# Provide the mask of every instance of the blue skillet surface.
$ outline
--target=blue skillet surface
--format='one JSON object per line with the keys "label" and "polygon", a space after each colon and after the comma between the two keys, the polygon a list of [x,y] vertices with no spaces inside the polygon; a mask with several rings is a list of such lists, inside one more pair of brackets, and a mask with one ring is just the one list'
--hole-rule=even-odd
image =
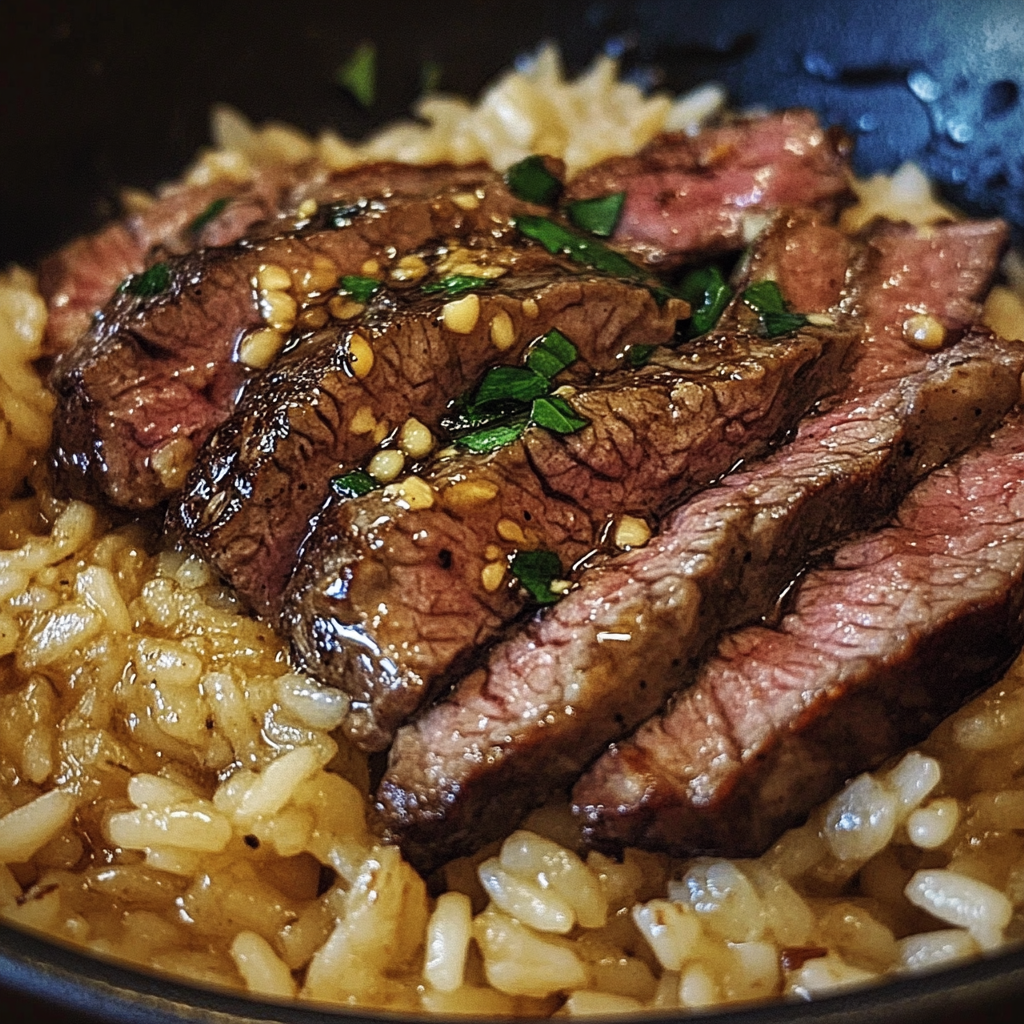
{"label": "blue skillet surface", "polygon": [[[0,267],[11,259],[31,262],[73,235],[112,217],[119,187],[150,187],[174,174],[206,140],[209,104],[226,99],[257,120],[279,117],[313,130],[328,126],[355,136],[405,111],[418,92],[425,66],[440,67],[442,88],[471,95],[513,59],[546,38],[557,38],[572,69],[582,68],[596,52],[613,52],[636,82],[679,90],[713,78],[725,84],[738,107],[807,105],[855,137],[858,172],[889,171],[912,158],[940,183],[945,196],[978,214],[1002,214],[1024,241],[1024,0],[719,0],[715,3],[661,0],[532,0],[351,4],[343,0],[273,3],[245,0],[167,5],[108,0],[71,4],[33,0],[4,0],[0,51]],[[0,926],[0,1021],[102,1021],[142,1024],[235,1024],[258,1019],[313,1024],[339,1018],[304,1008],[254,1004],[235,996],[206,992],[93,960]],[[729,1024],[1009,1021],[1024,997],[1024,954],[1018,951],[950,971],[804,1005],[778,1005],[716,1015],[713,1020]],[[361,38],[377,42],[381,66],[378,101],[366,111],[332,84],[332,71]],[[383,1019],[362,1013],[351,1021]]]}

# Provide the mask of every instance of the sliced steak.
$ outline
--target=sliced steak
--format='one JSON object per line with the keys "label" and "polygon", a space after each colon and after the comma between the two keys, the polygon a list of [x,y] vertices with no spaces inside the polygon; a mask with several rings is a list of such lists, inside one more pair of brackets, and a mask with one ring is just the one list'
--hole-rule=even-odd
{"label": "sliced steak", "polygon": [[345,728],[350,739],[369,751],[385,748],[399,724],[468,664],[528,604],[528,595],[507,568],[518,551],[542,549],[557,555],[565,580],[579,575],[571,567],[600,551],[614,550],[616,532],[642,529],[636,518],[653,524],[680,500],[713,482],[738,462],[758,455],[842,380],[842,360],[859,334],[856,323],[837,328],[807,328],[786,339],[764,339],[743,330],[662,353],[657,366],[614,373],[565,396],[574,413],[590,424],[577,433],[563,436],[536,426],[498,452],[442,458],[418,478],[431,488],[411,506],[401,484],[360,498],[328,504],[301,552],[284,615],[297,654],[308,672],[345,690],[353,698]]}
{"label": "sliced steak", "polygon": [[[870,294],[890,282],[903,262],[894,248],[887,262],[877,250],[860,265],[849,304],[868,310],[869,340],[844,398],[831,411],[805,421],[793,442],[750,470],[732,476],[672,514],[653,543],[594,569],[548,615],[538,616],[495,648],[485,665],[460,682],[450,697],[398,732],[378,794],[380,826],[418,864],[426,867],[500,836],[524,811],[571,782],[607,743],[621,738],[658,708],[674,689],[688,682],[718,633],[765,615],[813,553],[847,533],[887,518],[911,485],[995,425],[1019,395],[1024,352],[979,332],[932,358],[886,333]],[[990,273],[995,271],[1004,229],[995,224],[979,238],[948,227],[945,288],[922,295],[921,307],[939,319],[954,295],[978,299],[988,283],[965,279],[960,266],[972,261],[958,249],[982,245],[993,252]],[[915,248],[919,235],[907,228],[908,252]]]}
{"label": "sliced steak", "polygon": [[172,184],[162,188],[152,204],[92,235],[74,240],[39,265],[39,286],[48,306],[46,354],[55,355],[68,349],[90,328],[93,315],[111,299],[120,283],[168,255],[182,255],[196,248],[228,245],[239,240],[256,225],[261,225],[256,233],[264,237],[294,229],[298,210],[310,199],[315,204],[352,203],[362,198],[427,197],[449,185],[467,189],[473,194],[480,183],[493,180],[496,176],[481,163],[462,168],[447,164],[419,167],[391,162],[374,163],[334,173],[316,160],[293,166],[276,163],[257,166],[250,179],[241,182],[227,178],[199,184]]}
{"label": "sliced steak", "polygon": [[110,300],[120,283],[131,275],[141,273],[163,253],[184,253],[199,245],[224,245],[239,239],[251,225],[276,213],[287,191],[294,186],[294,172],[280,164],[260,169],[250,182],[242,184],[227,179],[199,185],[173,185],[165,188],[151,205],[89,236],[76,239],[42,262],[39,269],[39,288],[49,307],[44,352],[52,356],[70,349],[89,329],[94,313]]}
{"label": "sliced steak", "polygon": [[[345,731],[363,749],[383,750],[402,721],[482,657],[484,645],[525,608],[527,595],[507,566],[519,550],[540,548],[557,555],[564,580],[576,579],[579,564],[614,551],[615,536],[645,527],[622,519],[623,513],[654,525],[663,514],[743,460],[755,457],[840,382],[842,361],[860,329],[848,318],[842,328],[809,328],[795,337],[768,340],[755,334],[750,310],[738,300],[723,319],[732,328],[654,356],[655,365],[576,384],[567,402],[589,426],[565,437],[534,427],[520,439],[489,455],[445,456],[419,474],[413,485],[423,481],[411,505],[402,483],[360,498],[329,502],[304,545],[289,589],[283,618],[298,658],[308,671],[346,691],[352,698]],[[744,283],[770,276],[785,292],[800,291],[806,312],[823,311],[839,303],[845,270],[846,238],[834,228],[820,225],[814,215],[788,214],[764,234],[742,275]]]}
{"label": "sliced steak", "polygon": [[739,120],[690,136],[682,133],[658,137],[634,157],[611,158],[581,173],[569,183],[568,194],[571,199],[592,198],[625,191],[625,204],[613,239],[652,265],[672,265],[691,256],[740,249],[758,233],[766,214],[781,207],[816,206],[833,212],[849,198],[847,154],[850,146],[843,135],[822,129],[811,111],[795,110]]}
{"label": "sliced steak", "polygon": [[87,496],[98,493],[122,508],[143,509],[156,505],[180,487],[200,447],[233,410],[240,387],[267,363],[267,351],[243,359],[246,336],[269,325],[287,333],[294,321],[300,337],[327,322],[340,275],[360,275],[366,266],[396,267],[403,256],[434,240],[509,235],[512,200],[501,187],[489,191],[469,211],[461,206],[462,180],[433,197],[369,200],[321,209],[314,225],[295,232],[167,259],[128,283],[74,348],[59,358],[52,380],[62,405],[55,421],[54,459],[70,491]]}
{"label": "sliced steak", "polygon": [[[475,383],[491,363],[517,359],[534,339],[556,327],[576,343],[582,364],[598,370],[614,369],[633,344],[661,344],[672,338],[678,317],[688,311],[686,304],[672,299],[660,307],[646,288],[605,277],[582,275],[534,246],[511,250],[514,270],[491,286],[468,297],[479,304],[473,323],[447,327],[444,313],[445,299],[415,291],[388,293],[363,319],[357,329],[373,346],[372,369],[363,377],[354,376],[349,356],[354,328],[322,334],[255,382],[247,391],[237,413],[210,442],[169,513],[169,527],[212,564],[262,614],[275,616],[299,547],[338,472],[360,466],[378,443],[413,416],[434,431],[451,400]],[[505,329],[494,334],[496,317]]]}
{"label": "sliced steak", "polygon": [[577,784],[573,799],[586,816],[588,836],[600,846],[637,845],[683,855],[755,856],[849,778],[918,741],[976,691],[998,679],[1024,642],[1024,421],[1018,414],[987,443],[930,476],[909,495],[891,526],[840,547],[830,567],[810,573],[800,585],[793,608],[776,629],[752,627],[727,637],[691,687],[668,712],[645,723],[632,738],[609,749]]}

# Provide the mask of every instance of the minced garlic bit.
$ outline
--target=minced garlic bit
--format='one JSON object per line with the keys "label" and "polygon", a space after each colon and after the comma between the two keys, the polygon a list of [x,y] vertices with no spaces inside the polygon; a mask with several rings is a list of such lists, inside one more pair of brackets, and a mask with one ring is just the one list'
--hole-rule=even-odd
{"label": "minced garlic bit", "polygon": [[151,465],[164,486],[169,489],[177,489],[183,484],[186,476],[194,461],[195,451],[192,444],[185,437],[174,437],[153,452],[150,458]]}
{"label": "minced garlic bit", "polygon": [[537,317],[539,314],[539,307],[535,299],[531,297],[522,301],[522,310],[524,315],[532,319]]}
{"label": "minced garlic bit", "polygon": [[469,293],[463,297],[446,303],[442,309],[442,316],[445,327],[454,333],[461,334],[470,334],[476,326],[480,313],[480,297],[475,293]]}
{"label": "minced garlic bit", "polygon": [[617,522],[614,535],[614,544],[621,549],[625,549],[644,546],[650,538],[651,534],[649,526],[643,519],[624,514]]}
{"label": "minced garlic bit", "polygon": [[381,483],[389,483],[397,478],[405,467],[405,455],[398,449],[386,449],[377,453],[370,459],[367,469],[368,474]]}
{"label": "minced garlic bit", "polygon": [[422,510],[430,508],[434,503],[434,491],[431,485],[418,476],[411,475],[398,482],[389,484],[383,491],[384,496],[393,500],[411,510]]}
{"label": "minced garlic bit", "polygon": [[265,321],[270,327],[283,332],[290,331],[294,325],[298,310],[297,304],[294,298],[286,292],[281,290],[269,290],[261,294],[260,303],[260,309]]}
{"label": "minced garlic bit", "polygon": [[298,217],[306,219],[312,217],[317,211],[318,205],[316,200],[311,197],[304,200],[297,209],[297,213]]}
{"label": "minced garlic bit", "polygon": [[380,274],[381,269],[379,262],[375,259],[368,259],[361,265],[360,272],[362,276],[371,277],[375,277]]}
{"label": "minced garlic bit", "polygon": [[524,545],[526,542],[526,538],[522,530],[518,524],[512,520],[506,518],[499,520],[496,526],[496,531],[501,539],[515,544]]}
{"label": "minced garlic bit", "polygon": [[290,274],[284,267],[274,264],[268,264],[260,267],[256,276],[257,287],[262,291],[277,290],[286,290],[290,288],[292,283]]}
{"label": "minced garlic bit", "polygon": [[398,439],[399,447],[409,456],[413,458],[421,458],[429,453],[434,443],[433,435],[429,429],[415,417],[410,417],[403,426]]}
{"label": "minced garlic bit", "polygon": [[244,337],[239,348],[239,360],[245,365],[254,369],[263,369],[270,365],[279,353],[284,345],[284,337],[281,332],[272,328],[263,328],[251,332]]}
{"label": "minced garlic bit", "polygon": [[489,561],[493,561],[497,559],[501,556],[502,552],[501,548],[495,544],[490,544],[485,548],[484,555],[485,559]]}
{"label": "minced garlic bit", "polygon": [[391,272],[391,276],[394,280],[402,282],[418,281],[426,275],[429,268],[423,259],[414,255],[408,255],[401,258]]}
{"label": "minced garlic bit", "polygon": [[341,296],[335,296],[328,301],[327,308],[331,315],[337,319],[345,320],[353,318],[360,315],[365,310],[365,305]]}
{"label": "minced garlic bit", "polygon": [[349,362],[353,375],[359,379],[363,379],[371,372],[374,362],[374,356],[373,351],[367,339],[360,334],[353,334],[349,340]]}
{"label": "minced garlic bit", "polygon": [[301,268],[294,270],[292,278],[295,288],[300,292],[308,294],[328,291],[337,284],[338,269],[334,262],[324,256],[318,255],[313,258],[312,266],[308,268]]}
{"label": "minced garlic bit", "polygon": [[455,483],[446,488],[442,495],[446,505],[456,511],[470,508],[491,501],[497,496],[499,489],[497,484],[484,480],[464,480]]}
{"label": "minced garlic bit", "polygon": [[453,203],[461,209],[465,211],[471,211],[476,209],[480,206],[480,201],[476,194],[471,192],[459,193],[452,196]]}
{"label": "minced garlic bit", "polygon": [[492,343],[499,351],[504,351],[510,348],[515,342],[515,332],[514,325],[510,316],[505,310],[500,310],[491,320],[489,335]]}
{"label": "minced garlic bit", "polygon": [[935,318],[929,315],[914,315],[903,322],[903,338],[907,343],[916,348],[926,351],[935,351],[941,348],[946,338],[946,331],[942,324]]}
{"label": "minced garlic bit", "polygon": [[300,325],[317,330],[323,327],[327,322],[329,318],[328,312],[323,306],[317,305],[305,309],[299,316],[298,321]]}
{"label": "minced garlic bit", "polygon": [[504,562],[496,561],[486,565],[481,572],[481,580],[485,590],[489,592],[494,592],[500,587],[505,577],[506,571],[506,566]]}

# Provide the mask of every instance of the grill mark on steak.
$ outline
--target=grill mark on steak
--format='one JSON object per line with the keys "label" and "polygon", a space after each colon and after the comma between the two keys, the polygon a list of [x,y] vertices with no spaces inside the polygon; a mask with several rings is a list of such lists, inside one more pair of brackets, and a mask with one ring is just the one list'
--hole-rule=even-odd
{"label": "grill mark on steak", "polygon": [[[859,332],[855,323],[832,329],[809,328],[788,339],[765,340],[741,330],[662,354],[656,367],[615,373],[579,387],[567,401],[590,425],[568,437],[531,427],[522,439],[488,455],[444,458],[420,477],[433,487],[437,498],[429,509],[404,508],[386,491],[328,504],[302,550],[283,613],[301,664],[314,675],[345,690],[353,698],[345,725],[348,737],[365,750],[383,750],[399,724],[468,664],[529,602],[513,577],[488,590],[482,579],[489,564],[500,566],[517,550],[541,548],[556,553],[568,580],[579,575],[568,568],[601,548],[608,551],[615,516],[625,512],[654,522],[683,498],[712,483],[738,461],[760,455],[774,438],[789,428],[841,379],[843,359]],[[459,494],[466,481],[493,489],[493,498],[470,505],[445,496]],[[444,549],[453,553],[444,570],[439,556]]]}
{"label": "grill mark on steak", "polygon": [[474,236],[497,237],[513,232],[509,216],[514,202],[505,190],[495,187],[471,210],[464,210],[452,199],[464,187],[462,181],[431,197],[399,197],[356,203],[344,228],[316,227],[169,259],[171,286],[159,295],[141,299],[126,291],[115,298],[76,347],[59,358],[52,379],[62,407],[55,421],[54,460],[70,491],[86,497],[99,493],[117,506],[138,510],[154,507],[177,490],[207,437],[232,413],[240,387],[257,374],[238,361],[237,348],[245,332],[265,325],[253,282],[262,265],[275,264],[299,272],[315,269],[317,260],[330,262],[338,275],[359,274],[368,259],[387,265],[388,255],[405,254],[437,239]]}
{"label": "grill mark on steak", "polygon": [[[652,545],[592,570],[549,614],[536,617],[495,648],[485,665],[461,681],[449,698],[398,731],[377,797],[378,826],[419,866],[428,867],[497,837],[531,807],[574,780],[591,759],[654,712],[678,685],[690,681],[701,658],[720,631],[765,615],[812,554],[852,530],[885,519],[912,484],[994,426],[1019,396],[1020,349],[978,333],[930,359],[884,331],[886,311],[914,297],[896,295],[883,306],[870,297],[904,265],[898,245],[883,252],[872,248],[855,275],[849,305],[864,310],[870,339],[837,408],[803,422],[795,440],[753,469],[731,476],[672,515]],[[950,290],[976,302],[988,285],[960,272],[976,245],[990,253],[993,273],[1005,238],[1005,227],[993,222],[986,232],[964,232],[959,224],[935,230],[945,238],[943,287],[921,296],[922,307],[942,319]],[[918,232],[903,229],[909,252],[918,245]]]}
{"label": "grill mark on steak", "polygon": [[[709,485],[738,462],[755,457],[840,382],[842,360],[860,329],[848,318],[841,328],[811,329],[788,339],[762,339],[751,333],[753,314],[738,299],[724,318],[732,328],[652,357],[656,364],[639,371],[622,371],[574,386],[569,405],[591,425],[568,437],[533,428],[519,441],[486,456],[444,457],[419,475],[433,487],[437,499],[428,509],[411,509],[388,491],[328,504],[303,546],[281,616],[300,663],[311,673],[349,693],[351,702],[344,728],[351,741],[366,750],[383,750],[402,721],[482,658],[482,647],[525,608],[526,594],[502,568],[517,549],[542,548],[557,554],[566,580],[578,577],[577,564],[614,551],[609,538],[616,515],[627,513],[654,522],[684,498]],[[830,261],[816,265],[821,250],[846,256],[846,237],[806,212],[785,215],[765,233],[743,273],[743,283],[770,275],[787,293],[802,288],[807,312],[828,309],[839,301],[843,276]],[[470,506],[446,500],[467,480],[491,489],[493,497]],[[488,589],[484,578],[497,570],[500,577]]]}
{"label": "grill mark on steak", "polygon": [[600,846],[638,845],[684,855],[756,856],[852,775],[876,767],[889,756],[920,740],[974,693],[998,679],[1024,642],[1024,425],[1019,413],[987,443],[930,476],[907,497],[892,525],[840,547],[829,567],[811,572],[801,584],[792,611],[775,630],[754,626],[726,638],[697,680],[668,712],[645,723],[635,736],[606,752],[576,786],[573,801],[584,810],[587,837]]}
{"label": "grill mark on steak", "polygon": [[[531,245],[513,251],[513,258],[521,267],[479,293],[480,313],[470,334],[457,334],[444,326],[441,297],[394,293],[364,318],[358,329],[373,339],[375,367],[363,381],[353,377],[348,365],[346,335],[324,333],[258,379],[247,390],[237,412],[204,449],[183,490],[168,512],[168,528],[209,561],[261,614],[277,616],[281,595],[313,518],[328,496],[331,476],[363,463],[380,439],[371,433],[354,434],[348,427],[355,412],[365,407],[385,433],[400,427],[411,415],[435,431],[450,399],[467,389],[496,359],[515,360],[534,339],[556,326],[575,341],[582,363],[600,371],[614,368],[633,344],[665,343],[673,337],[679,305],[671,301],[660,307],[646,288],[608,278],[585,276]],[[500,311],[510,316],[516,341],[501,353],[489,337],[490,322]]]}
{"label": "grill mark on steak", "polygon": [[787,206],[815,206],[832,213],[850,198],[847,171],[848,142],[842,136],[822,129],[812,111],[792,110],[760,117],[739,119],[719,127],[706,129],[697,135],[671,134],[658,137],[635,156],[608,159],[572,178],[567,191],[570,199],[591,198],[625,190],[626,198],[613,240],[652,265],[671,266],[689,257],[741,248],[750,237],[750,226],[775,209]]}

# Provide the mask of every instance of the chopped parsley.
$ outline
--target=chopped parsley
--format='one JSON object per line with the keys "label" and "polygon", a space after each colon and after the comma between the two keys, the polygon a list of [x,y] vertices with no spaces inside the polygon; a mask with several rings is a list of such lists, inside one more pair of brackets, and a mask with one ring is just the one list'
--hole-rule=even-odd
{"label": "chopped parsley", "polygon": [[331,485],[336,494],[347,499],[360,497],[376,489],[379,485],[375,479],[362,470],[354,470],[331,479]]}
{"label": "chopped parsley", "polygon": [[355,275],[345,275],[338,279],[339,290],[356,302],[363,304],[367,303],[382,287],[382,283],[374,278]]}
{"label": "chopped parsley", "polygon": [[565,400],[560,397],[552,395],[536,399],[532,404],[530,418],[532,423],[559,434],[569,434],[577,432],[587,425],[588,421],[577,416]]}
{"label": "chopped parsley", "polygon": [[132,275],[124,280],[117,290],[126,292],[139,297],[152,297],[165,291],[169,288],[171,281],[171,269],[168,263],[158,262],[142,273]]}
{"label": "chopped parsley", "polygon": [[626,192],[622,191],[605,196],[572,202],[566,206],[566,212],[570,221],[576,226],[595,235],[609,238],[614,232],[620,219],[626,196]]}
{"label": "chopped parsley", "polygon": [[710,266],[691,271],[683,280],[677,289],[679,296],[689,302],[692,310],[688,335],[694,337],[707,333],[714,327],[732,297],[732,291],[717,267]]}
{"label": "chopped parsley", "polygon": [[350,56],[337,68],[334,74],[335,83],[350,93],[362,107],[368,108],[374,104],[376,97],[376,67],[377,49],[373,42],[365,41],[360,43]]}
{"label": "chopped parsley", "polygon": [[421,286],[421,291],[427,294],[443,293],[445,297],[455,296],[469,291],[485,287],[492,283],[491,279],[483,278],[470,275],[463,275],[458,274],[448,276]]}
{"label": "chopped parsley", "polygon": [[528,215],[521,215],[514,220],[521,234],[539,243],[551,254],[564,254],[575,262],[605,274],[643,283],[648,281],[647,273],[625,257],[611,249],[596,239],[544,217]]}
{"label": "chopped parsley", "polygon": [[767,280],[749,286],[742,294],[743,301],[758,314],[764,335],[769,338],[775,338],[797,330],[807,325],[808,321],[806,316],[790,312],[786,303],[776,282]]}
{"label": "chopped parsley", "polygon": [[656,347],[652,345],[634,344],[627,353],[627,357],[630,367],[636,369],[643,367],[647,364]]}
{"label": "chopped parsley", "polygon": [[188,230],[190,234],[197,235],[210,223],[220,215],[225,209],[230,201],[230,197],[222,197],[212,201],[190,224]]}
{"label": "chopped parsley", "polygon": [[554,377],[578,359],[577,349],[567,337],[556,329],[552,329],[533,346],[527,356],[527,366],[500,366],[489,369],[474,394],[454,402],[453,414],[442,423],[453,434],[455,446],[477,453],[494,451],[519,439],[530,425],[536,425],[560,434],[574,433],[587,425],[587,421],[577,416],[565,400],[552,394]]}
{"label": "chopped parsley", "polygon": [[527,356],[527,366],[536,373],[549,380],[576,361],[578,357],[578,350],[558,329],[552,329],[533,346]]}
{"label": "chopped parsley", "polygon": [[548,170],[542,156],[532,155],[510,166],[506,172],[505,179],[512,194],[523,201],[544,206],[552,206],[557,202],[562,190],[562,182]]}
{"label": "chopped parsley", "polygon": [[527,367],[507,366],[496,366],[488,370],[472,400],[473,406],[478,407],[501,402],[528,403],[548,392],[550,388],[550,379]]}
{"label": "chopped parsley", "polygon": [[521,413],[517,415],[486,426],[481,427],[455,440],[457,447],[475,454],[485,454],[499,449],[511,444],[520,438],[527,428],[529,419],[528,414]]}
{"label": "chopped parsley", "polygon": [[511,572],[537,603],[544,605],[552,604],[558,601],[560,595],[552,590],[551,584],[560,577],[562,570],[560,561],[555,552],[540,549],[531,551],[520,551],[515,554],[510,565]]}

